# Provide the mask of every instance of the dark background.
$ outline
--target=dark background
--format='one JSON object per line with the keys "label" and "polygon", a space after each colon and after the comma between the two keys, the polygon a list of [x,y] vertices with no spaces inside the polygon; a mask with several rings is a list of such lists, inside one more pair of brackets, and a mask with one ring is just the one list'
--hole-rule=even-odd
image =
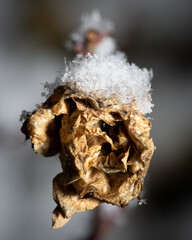
{"label": "dark background", "polygon": [[152,81],[154,110],[151,116],[153,125],[151,135],[154,139],[156,149],[146,181],[143,197],[148,199],[148,204],[142,206],[132,203],[126,214],[106,237],[107,240],[120,239],[138,240],[142,239],[162,240],[160,239],[192,240],[192,191],[191,187],[192,165],[192,109],[192,63],[191,59],[192,49],[192,2],[188,0],[131,0],[64,1],[58,0],[53,1],[33,0],[0,0],[0,112],[0,207],[0,240],[38,240],[42,239],[51,240],[74,240],[86,238],[90,231],[94,212],[92,211],[75,215],[66,226],[58,230],[51,230],[51,212],[55,206],[52,196],[52,179],[61,169],[58,157],[50,158],[44,158],[35,154],[31,149],[30,142],[24,143],[24,137],[20,132],[19,115],[23,109],[30,110],[34,109],[36,103],[40,103],[45,100],[40,96],[43,89],[42,82],[53,82],[57,75],[57,71],[63,67],[64,57],[72,60],[72,55],[64,49],[64,45],[69,33],[78,26],[80,17],[84,12],[89,12],[96,8],[100,10],[102,15],[115,23],[116,27],[114,35],[118,43],[119,48],[126,53],[130,62],[134,62],[140,67],[153,68],[154,76]]}

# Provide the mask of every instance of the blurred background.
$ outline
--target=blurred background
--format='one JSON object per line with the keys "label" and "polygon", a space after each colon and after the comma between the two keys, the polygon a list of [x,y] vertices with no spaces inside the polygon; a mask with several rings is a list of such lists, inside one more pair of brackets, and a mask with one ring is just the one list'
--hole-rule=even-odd
{"label": "blurred background", "polygon": [[51,240],[83,240],[90,234],[94,220],[94,211],[76,214],[67,225],[57,230],[51,230],[51,217],[55,204],[52,198],[52,179],[62,170],[58,157],[46,158],[36,155],[31,148],[31,142],[25,143],[24,136],[20,131],[19,117],[22,110],[33,110],[35,106],[45,100],[41,95],[44,82],[53,82],[57,75],[57,71],[63,68],[65,58],[72,59],[73,55],[65,50],[65,42],[72,31],[78,26],[81,15],[96,9],[100,10],[102,16],[110,19],[116,26],[114,34],[120,49],[126,53],[130,62],[135,62],[137,66],[153,69],[154,77],[152,81],[154,110],[150,116],[152,120],[152,130],[151,134],[157,148],[153,157],[146,181],[143,197],[147,199],[147,205],[139,206],[136,201],[130,204],[126,214],[119,218],[114,227],[104,236],[105,240],[113,239],[130,240],[148,239],[159,240],[163,239],[192,240],[192,190],[191,186],[192,164],[192,64],[191,56],[192,52],[192,0],[180,0],[96,0],[69,1],[63,0],[0,0],[0,111],[0,210],[0,240],[7,240],[38,240],[42,239]]}

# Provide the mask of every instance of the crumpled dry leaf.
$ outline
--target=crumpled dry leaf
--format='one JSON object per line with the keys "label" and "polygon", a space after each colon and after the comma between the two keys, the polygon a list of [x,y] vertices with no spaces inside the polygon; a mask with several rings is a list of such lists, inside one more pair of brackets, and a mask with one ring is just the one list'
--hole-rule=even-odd
{"label": "crumpled dry leaf", "polygon": [[122,207],[126,206],[129,202],[139,196],[143,189],[144,179],[147,172],[154,149],[152,138],[148,136],[151,128],[151,122],[141,114],[134,110],[134,105],[119,105],[115,98],[111,99],[97,98],[96,97],[77,90],[72,90],[68,85],[63,85],[58,87],[48,100],[36,111],[28,117],[23,125],[22,130],[26,136],[30,138],[34,147],[34,151],[45,156],[51,156],[60,153],[60,160],[63,168],[63,172],[56,176],[53,181],[53,197],[58,206],[53,213],[53,228],[57,228],[63,226],[70,218],[73,214],[97,207],[100,203],[105,202],[113,204]]}

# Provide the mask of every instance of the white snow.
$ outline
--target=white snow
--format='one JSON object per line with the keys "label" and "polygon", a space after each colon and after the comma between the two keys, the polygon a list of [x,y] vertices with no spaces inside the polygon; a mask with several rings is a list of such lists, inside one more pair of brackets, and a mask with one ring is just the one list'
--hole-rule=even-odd
{"label": "white snow", "polygon": [[110,21],[107,19],[102,18],[101,14],[98,10],[94,10],[89,14],[85,14],[81,16],[81,21],[79,26],[70,36],[70,40],[66,42],[66,48],[71,49],[69,50],[73,49],[73,43],[71,42],[75,42],[77,44],[83,45],[85,41],[85,36],[87,31],[92,30],[94,30],[98,32],[100,36],[102,36],[100,40],[98,42],[94,52],[96,54],[107,56],[115,53],[117,48],[116,41],[110,36],[114,29],[114,24]]}
{"label": "white snow", "polygon": [[99,55],[108,56],[112,54],[116,51],[116,44],[115,40],[111,37],[106,37],[101,41],[99,42],[95,49],[95,54]]}
{"label": "white snow", "polygon": [[81,16],[81,22],[79,27],[75,32],[71,34],[71,39],[77,42],[83,42],[84,40],[84,36],[87,31],[91,29],[93,29],[99,32],[100,33],[111,33],[114,29],[114,25],[110,20],[102,18],[100,13],[98,10],[94,10],[89,14],[85,14]]}
{"label": "white snow", "polygon": [[68,67],[65,68],[63,75],[61,79],[62,84],[70,83],[72,87],[77,88],[91,94],[100,94],[108,98],[112,97],[115,94],[118,98],[120,103],[130,103],[134,99],[136,102],[137,110],[142,113],[145,114],[152,112],[153,105],[151,102],[151,97],[150,93],[151,89],[151,85],[150,81],[153,75],[151,69],[149,72],[146,68],[141,69],[134,64],[130,64],[125,60],[115,55],[105,57],[100,55],[93,55],[88,54],[86,57],[82,57],[71,62]]}

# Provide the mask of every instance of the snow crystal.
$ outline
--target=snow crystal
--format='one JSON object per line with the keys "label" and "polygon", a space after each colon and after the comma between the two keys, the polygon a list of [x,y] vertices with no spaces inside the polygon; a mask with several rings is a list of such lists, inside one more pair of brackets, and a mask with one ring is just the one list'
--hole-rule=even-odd
{"label": "snow crystal", "polygon": [[148,71],[146,68],[141,69],[134,64],[130,64],[125,60],[115,55],[105,57],[96,55],[91,55],[89,54],[85,57],[81,57],[78,61],[78,58],[70,63],[68,67],[64,71],[64,73],[61,79],[62,83],[65,84],[69,83],[76,88],[85,91],[89,94],[99,93],[107,98],[109,98],[115,95],[118,97],[120,103],[124,104],[129,103],[134,99],[136,102],[137,110],[144,114],[152,112],[153,105],[151,102],[151,94],[150,96],[151,86],[150,81],[152,77],[152,71]]}
{"label": "snow crystal", "polygon": [[20,115],[19,121],[22,123],[27,119],[27,115],[32,113],[25,110],[22,110],[22,111]]}
{"label": "snow crystal", "polygon": [[147,199],[140,199],[142,200],[138,200],[140,201],[138,202],[140,206],[142,205],[146,205],[147,203]]}
{"label": "snow crystal", "polygon": [[58,76],[53,83],[47,83],[49,82],[42,83],[44,89],[41,94],[41,96],[48,98],[53,92],[55,88],[61,84],[61,81],[60,76]]}

